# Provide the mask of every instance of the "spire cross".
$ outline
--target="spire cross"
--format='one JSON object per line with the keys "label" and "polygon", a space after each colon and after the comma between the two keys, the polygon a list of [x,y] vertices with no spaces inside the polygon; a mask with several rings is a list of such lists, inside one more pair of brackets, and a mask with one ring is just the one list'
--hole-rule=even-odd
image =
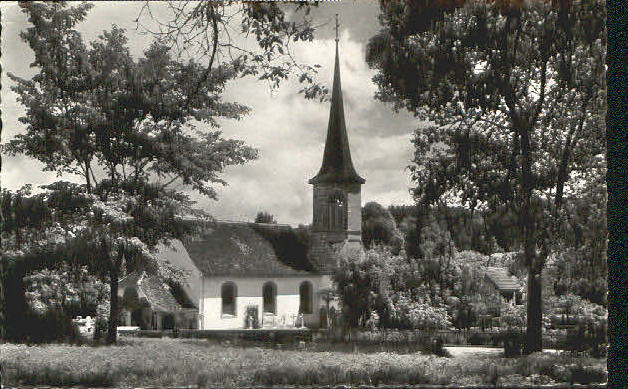
{"label": "spire cross", "polygon": [[335,26],[336,37],[335,40],[338,44],[339,40],[339,27],[338,14],[335,14],[336,23]]}

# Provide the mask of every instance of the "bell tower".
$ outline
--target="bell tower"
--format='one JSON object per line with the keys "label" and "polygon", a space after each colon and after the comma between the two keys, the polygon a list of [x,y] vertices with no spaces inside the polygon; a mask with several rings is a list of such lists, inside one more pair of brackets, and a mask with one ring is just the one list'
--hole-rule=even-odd
{"label": "bell tower", "polygon": [[364,179],[357,174],[352,162],[347,132],[345,122],[339,65],[338,32],[338,15],[336,15],[336,46],[334,74],[330,112],[322,165],[319,171],[309,182],[313,187],[313,212],[311,258],[321,272],[330,272],[336,264],[337,251],[343,248],[361,248],[361,185],[365,183]]}

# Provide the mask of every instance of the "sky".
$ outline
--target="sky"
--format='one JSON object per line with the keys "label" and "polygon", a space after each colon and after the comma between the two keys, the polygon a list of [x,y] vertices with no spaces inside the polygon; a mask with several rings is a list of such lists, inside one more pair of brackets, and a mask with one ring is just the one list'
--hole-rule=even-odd
{"label": "sky", "polygon": [[[233,80],[227,87],[224,100],[238,102],[251,107],[251,113],[241,121],[220,121],[224,137],[240,139],[259,150],[259,158],[244,165],[227,168],[222,176],[229,184],[225,187],[217,187],[218,202],[189,191],[196,204],[218,219],[246,221],[253,220],[258,211],[265,211],[273,214],[278,222],[295,225],[312,223],[312,187],[306,182],[317,173],[322,160],[330,103],[306,99],[297,91],[302,88],[296,80],[287,80],[278,89],[270,90],[267,84],[252,78]],[[371,79],[375,74],[364,61],[367,40],[378,31],[378,2],[371,0],[345,0],[341,2],[323,2],[312,13],[315,24],[324,24],[317,29],[315,41],[295,47],[296,59],[303,63],[320,64],[319,80],[331,89],[334,55],[334,14],[340,14],[340,65],[346,121],[353,161],[357,171],[367,182],[362,188],[362,203],[375,201],[383,205],[411,204],[409,172],[406,168],[412,157],[411,135],[419,121],[407,112],[394,113],[391,106],[373,99],[377,88]],[[0,4],[2,12],[2,91],[2,144],[26,129],[18,120],[25,112],[10,89],[12,83],[5,73],[10,72],[20,77],[31,78],[36,70],[28,67],[34,57],[28,45],[19,38],[19,32],[30,25],[15,1]],[[85,41],[90,41],[114,24],[126,29],[132,54],[139,56],[151,41],[150,36],[137,31],[135,22],[143,2],[98,2],[78,28]],[[55,173],[42,171],[42,164],[25,156],[3,156],[0,186],[14,191],[29,182],[35,187],[59,180]],[[159,15],[164,3],[156,2],[151,8]],[[63,180],[74,180],[69,176],[64,176]]]}

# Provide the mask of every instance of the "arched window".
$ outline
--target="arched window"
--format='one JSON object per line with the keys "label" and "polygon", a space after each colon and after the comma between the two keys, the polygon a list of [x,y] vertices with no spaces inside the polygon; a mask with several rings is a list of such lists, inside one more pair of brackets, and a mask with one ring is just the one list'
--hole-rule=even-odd
{"label": "arched window", "polygon": [[299,313],[308,314],[312,314],[312,284],[308,281],[303,281],[300,285],[299,289],[300,301],[299,309]]}
{"label": "arched window", "polygon": [[346,200],[344,194],[340,191],[335,191],[328,199],[327,214],[328,228],[333,230],[340,229],[346,229],[347,223],[347,217]]}
{"label": "arched window", "polygon": [[276,285],[272,282],[269,281],[264,284],[262,289],[263,299],[263,313],[269,313],[276,314]]}
{"label": "arched window", "polygon": [[236,316],[236,310],[237,290],[236,285],[232,282],[227,282],[222,285],[221,289],[222,307],[222,315],[227,315]]}

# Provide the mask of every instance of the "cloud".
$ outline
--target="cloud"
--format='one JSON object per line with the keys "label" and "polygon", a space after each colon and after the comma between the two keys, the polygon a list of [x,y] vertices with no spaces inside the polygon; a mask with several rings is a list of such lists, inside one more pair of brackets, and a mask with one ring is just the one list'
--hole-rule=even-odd
{"label": "cloud", "polygon": [[[225,96],[225,101],[235,101],[252,107],[251,114],[239,121],[221,120],[224,137],[241,139],[260,151],[259,159],[245,165],[226,168],[223,176],[230,185],[217,188],[220,201],[212,201],[193,193],[199,205],[217,218],[236,220],[252,220],[259,210],[269,211],[281,223],[310,224],[312,216],[312,187],[306,182],[316,174],[321,165],[330,104],[305,99],[298,92],[300,85],[294,80],[287,81],[278,89],[271,92],[267,85],[252,78],[246,78],[229,83]],[[340,51],[342,85],[345,102],[345,113],[353,160],[356,169],[367,181],[363,188],[363,202],[376,201],[384,205],[410,203],[408,172],[406,168],[412,155],[410,135],[417,125],[417,120],[407,113],[394,114],[390,107],[373,99],[376,87],[371,80],[374,74],[364,61],[364,50],[369,37],[377,31],[377,2],[349,3],[345,5],[322,3],[312,14],[318,23],[332,20],[334,14],[339,12],[341,24]],[[140,6],[109,3],[96,5],[80,28],[86,40],[92,39],[115,23],[127,29],[132,52],[138,56],[150,40],[134,31],[134,21]],[[321,29],[319,37],[312,42],[295,44],[295,53],[300,62],[321,64],[319,79],[331,87],[334,58],[333,22]],[[24,156],[3,158],[2,186],[13,190],[26,183],[40,184],[55,181],[55,174],[42,172],[40,164]],[[18,39],[18,31],[3,28],[3,70],[16,72],[23,77],[31,77],[33,71],[25,67],[30,49]],[[8,131],[2,134],[3,143],[24,128],[16,119],[24,112],[7,88],[3,74],[2,119]],[[10,17],[3,16],[3,23],[11,21],[21,29],[27,26],[26,20],[16,7],[8,7]],[[7,57],[18,58],[8,62]],[[160,2],[152,7],[159,9]],[[123,5],[126,12],[120,12]]]}

